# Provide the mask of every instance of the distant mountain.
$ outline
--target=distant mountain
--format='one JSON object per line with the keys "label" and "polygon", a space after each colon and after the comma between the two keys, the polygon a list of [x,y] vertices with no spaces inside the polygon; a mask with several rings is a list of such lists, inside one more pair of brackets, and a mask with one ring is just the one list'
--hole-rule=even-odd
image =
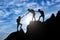
{"label": "distant mountain", "polygon": [[22,29],[20,31],[11,33],[5,40],[42,40],[40,39],[44,40],[42,39],[50,40],[48,39],[52,40],[51,39],[55,40],[56,39],[60,39],[59,37],[60,35],[60,12],[59,10],[55,18],[54,14],[50,15],[52,16],[44,22],[38,21],[31,21],[29,25],[27,25],[27,32],[25,34]]}

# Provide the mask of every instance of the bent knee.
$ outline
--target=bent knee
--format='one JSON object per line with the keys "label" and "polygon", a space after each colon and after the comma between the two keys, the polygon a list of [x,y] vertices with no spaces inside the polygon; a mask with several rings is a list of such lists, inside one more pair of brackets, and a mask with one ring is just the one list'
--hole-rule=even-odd
{"label": "bent knee", "polygon": [[20,25],[22,25],[21,22]]}

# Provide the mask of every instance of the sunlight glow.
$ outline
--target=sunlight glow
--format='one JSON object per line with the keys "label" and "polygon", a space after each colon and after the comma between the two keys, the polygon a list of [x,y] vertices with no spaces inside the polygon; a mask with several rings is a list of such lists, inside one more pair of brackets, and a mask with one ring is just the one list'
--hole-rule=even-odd
{"label": "sunlight glow", "polygon": [[32,16],[27,16],[26,21],[25,19],[27,26],[29,24],[32,19]]}

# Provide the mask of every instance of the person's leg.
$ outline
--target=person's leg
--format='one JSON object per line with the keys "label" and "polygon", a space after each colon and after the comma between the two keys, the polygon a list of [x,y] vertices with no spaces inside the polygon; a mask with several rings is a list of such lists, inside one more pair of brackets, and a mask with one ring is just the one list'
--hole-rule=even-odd
{"label": "person's leg", "polygon": [[32,17],[32,22],[33,20],[33,15]]}
{"label": "person's leg", "polygon": [[41,16],[40,15],[38,21],[40,21]]}
{"label": "person's leg", "polygon": [[22,24],[20,23],[21,26],[19,27],[22,28]]}
{"label": "person's leg", "polygon": [[43,17],[43,23],[44,21],[44,15]]}
{"label": "person's leg", "polygon": [[18,30],[19,24],[17,24],[17,32]]}
{"label": "person's leg", "polygon": [[34,13],[33,17],[36,22],[36,20],[35,15]]}

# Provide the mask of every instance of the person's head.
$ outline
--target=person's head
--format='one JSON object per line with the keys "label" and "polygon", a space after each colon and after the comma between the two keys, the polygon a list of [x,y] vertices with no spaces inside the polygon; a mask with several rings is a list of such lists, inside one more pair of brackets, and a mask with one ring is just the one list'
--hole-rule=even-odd
{"label": "person's head", "polygon": [[27,10],[30,11],[30,9]]}
{"label": "person's head", "polygon": [[40,11],[40,9],[37,10]]}
{"label": "person's head", "polygon": [[21,16],[17,17],[20,19],[21,19]]}

